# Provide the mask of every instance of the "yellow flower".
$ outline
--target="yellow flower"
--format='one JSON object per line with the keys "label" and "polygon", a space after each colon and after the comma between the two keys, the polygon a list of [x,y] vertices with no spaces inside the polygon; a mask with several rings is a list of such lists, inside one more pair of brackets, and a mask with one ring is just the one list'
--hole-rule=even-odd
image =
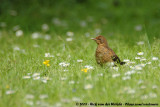
{"label": "yellow flower", "polygon": [[87,72],[88,68],[84,69],[80,70],[86,72]]}
{"label": "yellow flower", "polygon": [[42,63],[46,65],[47,64],[45,61]]}
{"label": "yellow flower", "polygon": [[6,85],[7,90],[9,87],[9,85]]}
{"label": "yellow flower", "polygon": [[50,60],[46,60],[42,63],[46,65],[46,66],[50,66],[49,61],[50,63]]}

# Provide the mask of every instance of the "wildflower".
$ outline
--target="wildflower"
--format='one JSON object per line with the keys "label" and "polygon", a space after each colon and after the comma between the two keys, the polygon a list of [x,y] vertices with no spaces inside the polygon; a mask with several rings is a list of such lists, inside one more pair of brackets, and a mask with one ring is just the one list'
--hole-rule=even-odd
{"label": "wildflower", "polygon": [[158,85],[153,85],[152,88],[153,89],[159,88],[156,86]]}
{"label": "wildflower", "polygon": [[66,67],[70,65],[70,63],[68,63],[62,62],[58,64],[61,65],[59,66]]}
{"label": "wildflower", "polygon": [[146,64],[151,64],[151,62],[147,62]]}
{"label": "wildflower", "polygon": [[86,65],[85,68],[92,69],[93,69],[93,67],[89,65]]}
{"label": "wildflower", "polygon": [[113,70],[118,71],[119,68],[117,67],[111,67],[111,69],[115,69]]}
{"label": "wildflower", "polygon": [[45,41],[46,40],[50,40],[51,38],[51,36],[47,34],[47,35],[44,36]]}
{"label": "wildflower", "polygon": [[93,87],[93,85],[89,84],[88,84],[84,86],[84,89],[88,90],[86,89],[92,89]]}
{"label": "wildflower", "polygon": [[9,85],[6,85],[6,88],[9,89]]}
{"label": "wildflower", "polygon": [[28,79],[32,77],[29,76],[24,76],[23,79]]}
{"label": "wildflower", "polygon": [[134,29],[137,31],[141,31],[142,29],[142,25],[136,25]]}
{"label": "wildflower", "polygon": [[10,10],[10,15],[15,16],[17,16],[17,11],[13,10]]}
{"label": "wildflower", "polygon": [[40,33],[36,32],[35,31],[32,35],[32,39],[38,39],[40,37]]}
{"label": "wildflower", "polygon": [[37,76],[32,79],[34,80],[39,80],[40,78],[40,76]]}
{"label": "wildflower", "polygon": [[42,26],[42,30],[47,31],[49,30],[49,26],[47,24],[43,24]]}
{"label": "wildflower", "polygon": [[83,62],[83,60],[82,59],[78,59],[77,62]]}
{"label": "wildflower", "polygon": [[3,28],[7,26],[5,22],[0,22],[0,27],[4,27]]}
{"label": "wildflower", "polygon": [[72,100],[73,101],[77,102],[81,101],[81,99],[77,97],[73,97]]}
{"label": "wildflower", "polygon": [[32,101],[26,101],[26,105],[27,104],[31,106],[35,105],[34,104],[34,102]]}
{"label": "wildflower", "polygon": [[153,57],[152,60],[154,60],[154,61],[159,59],[157,58],[159,57]]}
{"label": "wildflower", "polygon": [[137,55],[143,55],[144,53],[145,52],[141,52],[137,53]]}
{"label": "wildflower", "polygon": [[16,45],[13,49],[15,50],[13,51],[20,51],[20,48],[17,46]]}
{"label": "wildflower", "polygon": [[148,97],[148,95],[145,95],[141,96],[141,99],[147,99]]}
{"label": "wildflower", "polygon": [[84,34],[86,35],[84,36],[89,37],[90,35],[90,33],[88,32]]}
{"label": "wildflower", "polygon": [[99,28],[95,29],[96,34],[100,34],[101,33],[101,29],[97,29]]}
{"label": "wildflower", "polygon": [[69,31],[69,32],[66,33],[67,36],[74,36],[74,33]]}
{"label": "wildflower", "polygon": [[6,91],[6,93],[7,95],[15,93],[15,91],[13,90],[10,90]]}
{"label": "wildflower", "polygon": [[30,94],[28,94],[24,97],[27,99],[34,99],[34,95]]}
{"label": "wildflower", "polygon": [[123,80],[127,80],[131,78],[130,76],[127,76],[122,78]]}
{"label": "wildflower", "polygon": [[61,99],[61,101],[65,103],[69,103],[70,101],[70,99],[63,99],[65,98]]}
{"label": "wildflower", "polygon": [[88,68],[84,69],[81,69],[81,71],[87,72]]}
{"label": "wildflower", "polygon": [[114,62],[109,62],[108,61],[107,66],[112,67],[114,66]]}
{"label": "wildflower", "polygon": [[18,30],[17,32],[16,30],[16,36],[19,37],[23,35],[23,31],[22,30]]}
{"label": "wildflower", "polygon": [[149,93],[149,96],[152,98],[156,98],[157,96],[157,94],[155,93]]}
{"label": "wildflower", "polygon": [[113,78],[120,76],[120,73],[116,74],[113,74],[112,77]]}
{"label": "wildflower", "polygon": [[133,70],[131,71],[129,71],[124,74],[126,75],[130,75],[135,73],[135,71]]}
{"label": "wildflower", "polygon": [[39,96],[40,99],[44,99],[49,97],[48,96],[47,94],[43,94]]}
{"label": "wildflower", "polygon": [[136,91],[133,89],[129,89],[127,93],[130,94],[134,94]]}
{"label": "wildflower", "polygon": [[139,79],[138,84],[142,84],[143,82],[144,81],[140,80]]}
{"label": "wildflower", "polygon": [[74,39],[70,38],[66,38],[66,41],[72,41]]}
{"label": "wildflower", "polygon": [[47,60],[42,63],[49,67],[51,65],[49,64],[50,60]]}
{"label": "wildflower", "polygon": [[144,43],[144,41],[141,41],[137,42],[137,45],[143,45]]}
{"label": "wildflower", "polygon": [[39,45],[35,44],[32,46],[36,48],[41,47]]}
{"label": "wildflower", "polygon": [[145,58],[141,58],[140,61],[145,61],[147,59]]}
{"label": "wildflower", "polygon": [[41,74],[39,73],[35,73],[31,76],[34,77],[39,76]]}
{"label": "wildflower", "polygon": [[142,66],[138,65],[137,65],[133,68],[136,70],[142,70]]}
{"label": "wildflower", "polygon": [[20,29],[20,27],[21,26],[17,25],[13,27],[13,31],[16,31]]}
{"label": "wildflower", "polygon": [[67,80],[67,78],[66,77],[62,77],[61,80],[64,81],[62,80]]}
{"label": "wildflower", "polygon": [[147,87],[143,85],[139,88],[144,89]]}
{"label": "wildflower", "polygon": [[45,57],[54,57],[54,55],[52,55],[49,53],[45,53]]}
{"label": "wildflower", "polygon": [[135,57],[135,59],[142,59],[139,57]]}
{"label": "wildflower", "polygon": [[127,59],[122,60],[125,62],[129,62],[131,60]]}
{"label": "wildflower", "polygon": [[98,74],[98,76],[103,76],[103,73],[99,73],[101,74]]}
{"label": "wildflower", "polygon": [[74,84],[76,82],[72,80],[73,81],[69,81],[69,84]]}
{"label": "wildflower", "polygon": [[85,27],[87,25],[86,21],[81,21],[80,24],[81,27]]}

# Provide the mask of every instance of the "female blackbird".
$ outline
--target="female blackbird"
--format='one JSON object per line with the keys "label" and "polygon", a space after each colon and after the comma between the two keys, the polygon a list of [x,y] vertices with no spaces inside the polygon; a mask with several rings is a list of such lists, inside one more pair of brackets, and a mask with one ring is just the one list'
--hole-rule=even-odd
{"label": "female blackbird", "polygon": [[101,65],[102,65],[108,62],[116,62],[120,64],[121,65],[125,64],[125,62],[121,62],[119,58],[111,48],[110,49],[106,40],[103,36],[96,36],[98,37],[91,39],[94,40],[95,40],[98,46],[97,47],[95,55],[96,59],[96,62]]}

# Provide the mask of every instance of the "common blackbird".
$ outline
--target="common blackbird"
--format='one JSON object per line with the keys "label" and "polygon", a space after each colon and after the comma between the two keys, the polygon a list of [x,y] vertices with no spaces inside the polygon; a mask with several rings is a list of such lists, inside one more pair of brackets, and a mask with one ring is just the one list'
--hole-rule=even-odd
{"label": "common blackbird", "polygon": [[95,40],[98,46],[97,47],[95,55],[96,59],[96,62],[101,65],[102,65],[108,62],[115,62],[121,65],[125,64],[125,62],[121,62],[121,61],[117,55],[115,53],[108,45],[107,41],[104,37],[100,35],[100,36],[95,37],[97,38],[92,38],[92,40]]}

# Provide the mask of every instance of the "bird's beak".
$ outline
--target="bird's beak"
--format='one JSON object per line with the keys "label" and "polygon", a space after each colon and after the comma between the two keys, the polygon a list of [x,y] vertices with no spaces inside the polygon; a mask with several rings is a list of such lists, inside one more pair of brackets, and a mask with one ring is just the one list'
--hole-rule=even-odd
{"label": "bird's beak", "polygon": [[90,38],[93,40],[98,40],[95,38]]}

